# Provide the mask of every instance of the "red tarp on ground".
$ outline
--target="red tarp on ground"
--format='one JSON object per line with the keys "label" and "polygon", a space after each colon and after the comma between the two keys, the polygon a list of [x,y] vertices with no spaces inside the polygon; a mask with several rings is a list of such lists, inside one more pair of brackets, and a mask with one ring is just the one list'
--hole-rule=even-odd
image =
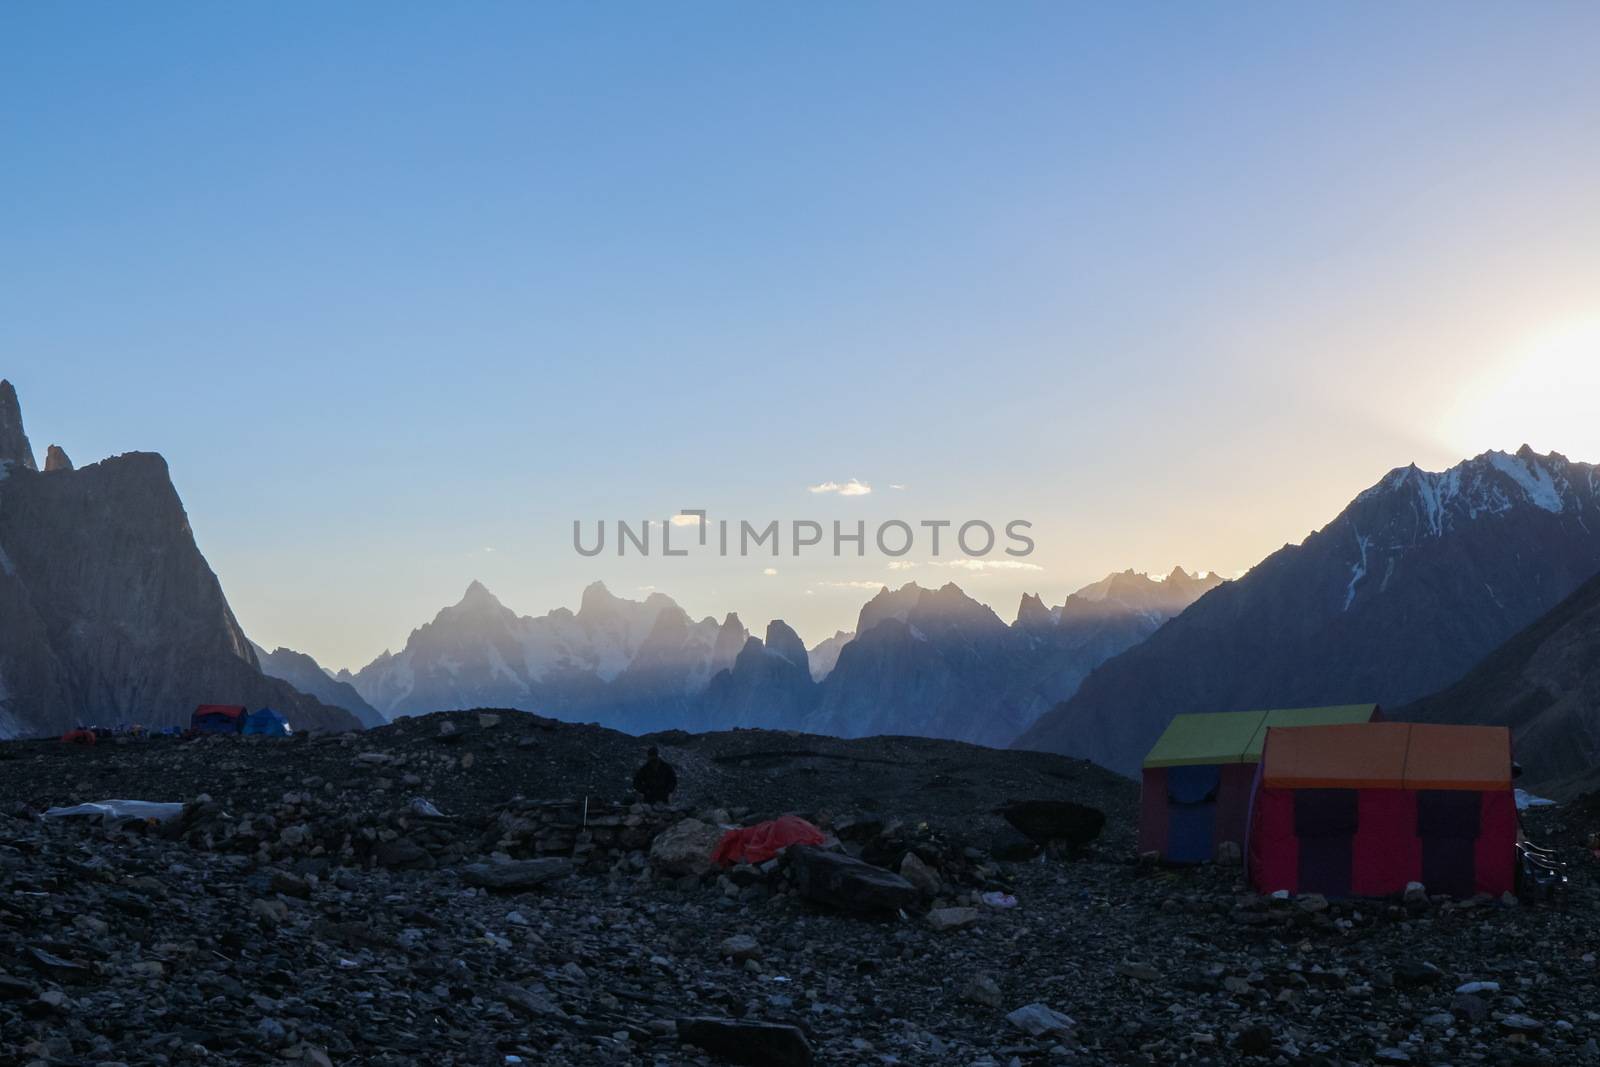
{"label": "red tarp on ground", "polygon": [[783,849],[795,844],[822,845],[825,839],[821,831],[808,821],[792,815],[786,815],[774,820],[760,823],[750,827],[731,830],[725,833],[712,855],[713,861],[725,866],[741,863],[759,864],[773,858]]}
{"label": "red tarp on ground", "polygon": [[93,745],[97,743],[97,737],[92,730],[79,728],[65,732],[61,738],[61,742]]}

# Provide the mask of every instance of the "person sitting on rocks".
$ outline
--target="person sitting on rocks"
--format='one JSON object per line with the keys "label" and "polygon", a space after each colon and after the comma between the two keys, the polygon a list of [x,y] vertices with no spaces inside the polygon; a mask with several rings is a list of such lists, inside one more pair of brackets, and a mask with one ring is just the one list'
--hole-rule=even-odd
{"label": "person sitting on rocks", "polygon": [[667,804],[677,785],[677,776],[672,766],[661,759],[657,748],[653,746],[648,749],[647,760],[636,772],[633,781],[633,786],[648,804]]}

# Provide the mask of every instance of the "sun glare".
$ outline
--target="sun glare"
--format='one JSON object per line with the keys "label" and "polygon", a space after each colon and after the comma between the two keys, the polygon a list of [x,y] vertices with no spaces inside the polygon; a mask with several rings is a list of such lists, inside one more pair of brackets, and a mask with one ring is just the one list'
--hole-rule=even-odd
{"label": "sun glare", "polygon": [[1572,459],[1600,462],[1600,316],[1541,333],[1512,352],[1505,361],[1470,387],[1458,405],[1449,435],[1454,445],[1472,454],[1489,448],[1513,450],[1525,442],[1540,452],[1559,451]]}

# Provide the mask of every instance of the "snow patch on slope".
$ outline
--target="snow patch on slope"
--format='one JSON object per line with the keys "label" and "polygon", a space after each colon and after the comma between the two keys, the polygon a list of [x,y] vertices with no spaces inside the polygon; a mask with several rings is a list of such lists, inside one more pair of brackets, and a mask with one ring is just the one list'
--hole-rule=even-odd
{"label": "snow patch on slope", "polygon": [[1550,473],[1542,464],[1534,460],[1525,460],[1500,452],[1490,452],[1488,456],[1489,461],[1495,468],[1515,481],[1522,489],[1532,504],[1552,513],[1561,513],[1564,508],[1563,498]]}
{"label": "snow patch on slope", "polygon": [[1352,524],[1360,557],[1358,562],[1352,566],[1352,572],[1347,589],[1347,595],[1342,610],[1347,612],[1355,599],[1357,585],[1367,572],[1368,562],[1368,549],[1371,543],[1370,538],[1362,535]]}

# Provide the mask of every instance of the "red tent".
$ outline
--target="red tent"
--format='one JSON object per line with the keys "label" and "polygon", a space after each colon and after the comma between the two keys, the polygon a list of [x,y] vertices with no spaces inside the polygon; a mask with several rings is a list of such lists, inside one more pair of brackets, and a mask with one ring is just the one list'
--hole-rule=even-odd
{"label": "red tent", "polygon": [[1261,891],[1315,892],[1330,896],[1381,896],[1402,892],[1409,882],[1421,882],[1431,891],[1466,898],[1478,893],[1500,894],[1513,889],[1517,819],[1511,776],[1511,739],[1507,728],[1395,723],[1269,729],[1252,806],[1248,856],[1250,880]]}
{"label": "red tent", "polygon": [[237,733],[241,731],[248,711],[244,706],[207,704],[197,706],[191,717],[191,730],[200,733]]}
{"label": "red tent", "polygon": [[93,730],[81,727],[65,732],[61,738],[61,742],[91,745],[97,744],[97,737]]}
{"label": "red tent", "polygon": [[816,826],[797,816],[785,815],[775,820],[759,823],[750,827],[731,830],[724,834],[712,856],[714,861],[725,866],[741,863],[759,864],[771,859],[784,849],[794,844],[821,845],[826,838]]}

